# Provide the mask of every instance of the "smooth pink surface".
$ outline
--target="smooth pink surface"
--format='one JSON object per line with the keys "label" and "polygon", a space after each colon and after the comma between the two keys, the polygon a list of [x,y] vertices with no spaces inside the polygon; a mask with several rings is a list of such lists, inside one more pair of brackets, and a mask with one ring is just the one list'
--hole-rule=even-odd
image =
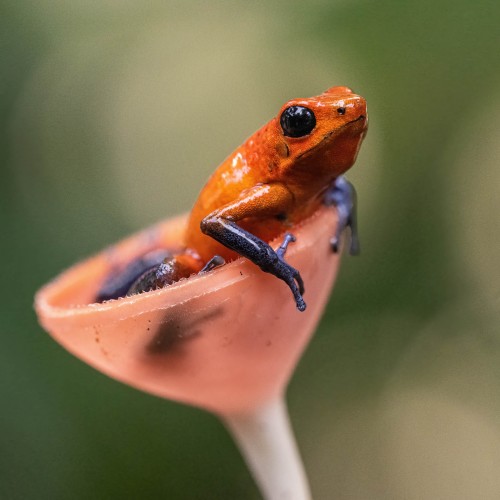
{"label": "smooth pink surface", "polygon": [[243,412],[261,405],[283,392],[297,362],[316,326],[328,297],[339,263],[339,256],[331,252],[329,242],[337,221],[335,209],[322,208],[316,214],[294,230],[297,241],[289,246],[286,260],[300,271],[305,283],[307,308],[306,312],[297,311],[291,292],[283,282],[261,270],[246,259],[239,259],[203,276],[195,276],[160,290],[98,304],[91,303],[113,263],[129,261],[135,256],[162,245],[172,248],[181,237],[186,218],[171,219],[136,235],[88,260],[73,267],[40,290],[36,295],[35,304],[40,323],[55,339],[76,356],[108,375],[152,394],[202,407],[221,414]]}

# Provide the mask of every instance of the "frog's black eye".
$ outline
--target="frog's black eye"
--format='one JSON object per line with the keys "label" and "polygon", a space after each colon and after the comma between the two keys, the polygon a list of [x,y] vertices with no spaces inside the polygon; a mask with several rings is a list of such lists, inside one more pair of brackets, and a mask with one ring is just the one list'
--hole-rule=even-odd
{"label": "frog's black eye", "polygon": [[285,136],[294,137],[302,137],[309,134],[314,128],[316,124],[316,120],[313,111],[303,106],[290,106],[283,111],[280,118],[280,123]]}
{"label": "frog's black eye", "polygon": [[346,111],[346,108],[344,107],[339,107],[338,109],[337,107],[337,112],[341,115],[345,115]]}

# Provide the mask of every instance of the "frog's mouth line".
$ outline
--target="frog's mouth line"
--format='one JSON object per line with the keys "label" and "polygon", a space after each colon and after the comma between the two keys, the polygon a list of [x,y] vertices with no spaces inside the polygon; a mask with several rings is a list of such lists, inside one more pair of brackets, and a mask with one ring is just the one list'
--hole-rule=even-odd
{"label": "frog's mouth line", "polygon": [[297,156],[296,160],[306,157],[314,153],[318,149],[322,147],[325,143],[329,142],[330,138],[334,135],[341,133],[344,129],[358,122],[366,119],[366,115],[362,114],[357,118],[346,123],[339,128],[329,133],[315,146],[311,149]]}

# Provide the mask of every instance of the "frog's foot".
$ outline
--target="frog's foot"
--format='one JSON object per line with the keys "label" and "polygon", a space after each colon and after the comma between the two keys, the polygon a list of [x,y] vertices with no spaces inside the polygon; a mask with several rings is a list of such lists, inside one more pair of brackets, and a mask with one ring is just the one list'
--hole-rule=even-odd
{"label": "frog's foot", "polygon": [[225,259],[218,255],[216,255],[210,259],[201,270],[198,274],[206,273],[212,270],[225,264]]}
{"label": "frog's foot", "polygon": [[167,257],[172,253],[166,250],[154,250],[134,260],[123,268],[115,272],[111,272],[101,287],[96,298],[96,302],[101,302],[126,296],[130,288],[137,279],[150,269],[155,268]]}
{"label": "frog's foot", "polygon": [[284,261],[284,256],[290,242],[295,242],[296,240],[295,236],[289,233],[286,233],[283,241],[279,248],[275,251],[278,258],[279,275],[276,275],[285,281],[293,293],[297,308],[300,312],[306,310],[306,304],[302,296],[305,292],[303,280],[298,270],[297,270]]}
{"label": "frog's foot", "polygon": [[357,200],[356,191],[353,185],[343,176],[339,176],[325,194],[324,203],[329,206],[332,205],[336,207],[338,215],[338,224],[334,235],[330,241],[332,250],[336,253],[340,250],[341,233],[349,226],[351,234],[349,252],[352,256],[360,253],[360,248],[357,224]]}
{"label": "frog's foot", "polygon": [[[202,265],[199,260],[186,253],[181,253],[174,255],[170,255],[164,259],[161,263],[148,269],[134,281],[127,292],[127,296],[159,289],[170,285],[199,272]],[[219,260],[214,258],[215,262]]]}

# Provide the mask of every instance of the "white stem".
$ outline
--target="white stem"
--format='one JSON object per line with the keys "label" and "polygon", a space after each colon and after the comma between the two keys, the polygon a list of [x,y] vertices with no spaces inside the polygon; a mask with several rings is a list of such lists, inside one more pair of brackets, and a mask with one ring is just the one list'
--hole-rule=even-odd
{"label": "white stem", "polygon": [[234,438],[255,480],[259,486],[265,500],[311,500],[311,495],[306,476],[289,421],[286,403],[281,396],[266,405],[245,414],[229,415],[221,416]]}

